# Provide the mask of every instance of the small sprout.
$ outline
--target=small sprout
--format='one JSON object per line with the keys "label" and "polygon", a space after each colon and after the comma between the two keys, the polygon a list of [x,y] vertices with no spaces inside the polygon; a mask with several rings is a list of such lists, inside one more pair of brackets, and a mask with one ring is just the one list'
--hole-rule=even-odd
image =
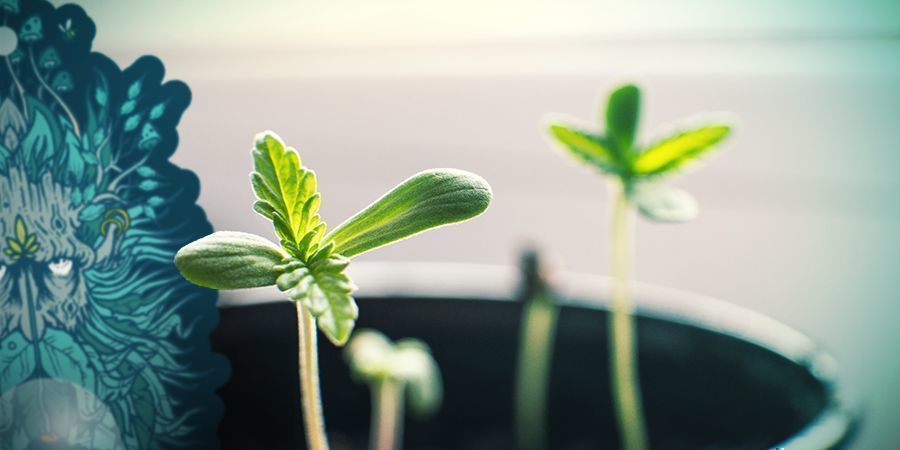
{"label": "small sprout", "polygon": [[543,450],[548,448],[548,403],[550,370],[559,312],[554,295],[548,281],[547,270],[542,264],[536,251],[528,250],[520,258],[521,288],[519,295],[523,302],[521,319],[515,393],[514,400],[516,448],[523,450]]}
{"label": "small sprout", "polygon": [[432,228],[473,218],[484,212],[490,203],[491,191],[486,181],[477,175],[453,169],[437,169],[423,172],[410,178],[329,233],[318,212],[321,201],[315,173],[302,165],[299,155],[271,131],[258,134],[252,154],[255,169],[250,178],[257,199],[252,209],[272,223],[280,245],[275,244],[262,237],[240,233],[217,233],[189,244],[176,253],[175,263],[186,279],[201,285],[217,289],[236,289],[276,284],[295,303],[298,315],[301,396],[306,424],[308,449],[319,450],[328,448],[322,415],[318,379],[316,325],[333,344],[340,346],[347,342],[355,325],[358,309],[351,294],[355,287],[345,272],[351,257]]}
{"label": "small sprout", "polygon": [[601,134],[583,127],[560,123],[552,123],[549,127],[549,134],[564,152],[578,160],[618,179],[629,199],[636,204],[638,211],[649,220],[669,222],[692,220],[698,208],[689,193],[659,187],[659,181],[680,171],[707,155],[728,136],[731,130],[729,125],[712,121],[701,125],[685,126],[680,130],[645,146],[635,145],[640,109],[640,92],[636,86],[626,85],[614,91],[609,98],[606,111],[606,134]]}
{"label": "small sprout", "polygon": [[350,367],[351,373],[356,380],[369,386],[372,396],[372,425],[370,431],[370,448],[374,450],[392,450],[402,448],[404,406],[408,406],[411,416],[421,419],[426,419],[434,415],[440,407],[443,395],[440,371],[426,344],[418,339],[402,339],[393,344],[382,334],[373,330],[358,330],[344,350],[344,356]]}
{"label": "small sprout", "polygon": [[694,163],[708,154],[727,137],[731,129],[729,125],[712,121],[701,125],[690,126],[645,146],[635,144],[640,112],[640,90],[632,84],[615,89],[609,96],[605,116],[606,130],[603,134],[586,127],[557,123],[549,125],[549,134],[564,152],[576,159],[611,176],[610,193],[613,200],[612,235],[612,269],[613,287],[610,319],[610,363],[612,391],[622,448],[629,450],[642,450],[648,447],[635,350],[635,330],[629,288],[631,259],[630,238],[630,211],[634,208],[647,219],[662,222],[683,222],[695,218],[698,209],[696,201],[686,192],[662,185],[659,181]]}
{"label": "small sprout", "polygon": [[39,16],[35,15],[28,18],[23,24],[19,34],[19,39],[27,43],[33,43],[43,39],[43,29],[41,20]]}

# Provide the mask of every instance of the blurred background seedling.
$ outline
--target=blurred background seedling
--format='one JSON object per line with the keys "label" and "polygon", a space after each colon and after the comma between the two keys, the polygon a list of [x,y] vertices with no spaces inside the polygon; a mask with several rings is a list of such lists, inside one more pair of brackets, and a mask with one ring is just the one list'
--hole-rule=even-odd
{"label": "blurred background seedling", "polygon": [[439,410],[443,396],[440,370],[428,347],[422,340],[407,338],[392,342],[382,334],[373,330],[358,330],[344,349],[344,356],[356,381],[366,384],[370,389],[372,401],[370,436],[370,450],[400,450],[403,446],[403,431],[404,411],[408,410],[410,416],[419,419],[429,419]]}
{"label": "blurred background seedling", "polygon": [[685,222],[697,216],[697,203],[689,193],[661,183],[667,178],[691,166],[718,146],[730,133],[731,127],[723,122],[712,120],[683,126],[645,146],[636,145],[640,112],[640,89],[634,85],[624,85],[612,91],[607,100],[605,111],[605,134],[597,131],[594,126],[581,125],[570,119],[551,120],[548,131],[552,141],[566,154],[609,177],[609,196],[612,207],[611,222],[612,302],[610,318],[610,370],[612,394],[622,448],[629,450],[645,450],[648,446],[647,430],[643,410],[636,353],[636,333],[630,291],[632,264],[632,247],[633,209],[649,220],[660,222]]}

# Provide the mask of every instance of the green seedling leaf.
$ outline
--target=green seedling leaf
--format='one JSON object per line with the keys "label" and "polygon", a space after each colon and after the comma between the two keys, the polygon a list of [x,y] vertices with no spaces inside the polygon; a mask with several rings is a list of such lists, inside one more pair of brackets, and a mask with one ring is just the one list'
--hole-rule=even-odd
{"label": "green seedling leaf", "polygon": [[343,273],[350,261],[347,257],[333,253],[334,246],[329,243],[305,262],[296,258],[277,268],[283,272],[277,279],[277,285],[280,290],[285,291],[291,300],[303,302],[317,322],[319,328],[334,345],[341,346],[346,343],[354,327],[358,314],[358,308],[351,294],[355,287],[347,275]]}
{"label": "green seedling leaf", "polygon": [[304,260],[315,251],[326,229],[318,214],[320,200],[315,173],[301,165],[300,159],[295,149],[286,146],[279,136],[269,130],[257,135],[253,157],[255,170],[251,175],[251,183],[258,200],[254,205],[254,211],[273,222],[276,233],[282,241],[282,245],[294,256]]}
{"label": "green seedling leaf", "polygon": [[186,278],[199,285],[220,289],[235,289],[275,284],[294,301],[301,302],[316,320],[318,327],[332,343],[339,346],[346,343],[355,325],[359,310],[351,294],[355,287],[344,272],[351,256],[385,245],[431,228],[469,219],[483,212],[491,200],[490,186],[481,178],[468,172],[449,169],[431,170],[415,175],[333,231],[325,238],[326,226],[318,214],[320,200],[315,173],[303,166],[296,150],[287,146],[274,132],[267,131],[257,135],[253,151],[254,169],[250,178],[257,200],[253,206],[254,211],[271,221],[280,240],[281,249],[263,238],[242,233],[217,233],[188,245],[177,254],[176,263]]}
{"label": "green seedling leaf", "polygon": [[442,402],[443,391],[440,370],[427,345],[419,339],[402,339],[392,344],[385,336],[375,330],[358,330],[344,350],[344,356],[350,367],[351,373],[358,381],[366,383],[373,387],[385,380],[399,381],[405,385],[406,400],[411,414],[419,418],[426,418],[436,413]]}
{"label": "green seedling leaf", "polygon": [[655,183],[641,183],[635,188],[632,198],[639,212],[645,217],[654,221],[675,223],[693,220],[698,215],[698,205],[694,198],[688,193],[682,190]]}
{"label": "green seedling leaf", "polygon": [[618,163],[614,145],[609,142],[606,138],[586,131],[577,130],[561,124],[550,124],[549,133],[565,152],[577,160],[594,166],[606,172],[613,174],[621,172],[620,164]]}
{"label": "green seedling leaf", "polygon": [[730,126],[723,124],[711,124],[678,132],[643,149],[635,144],[640,112],[640,91],[635,85],[626,85],[611,92],[606,107],[606,136],[585,130],[580,130],[567,125],[554,124],[550,126],[550,134],[572,157],[595,166],[619,179],[619,185],[630,187],[623,191],[633,198],[632,202],[643,216],[652,220],[675,222],[689,220],[697,214],[697,203],[685,192],[656,186],[650,187],[651,183],[661,176],[669,175],[706,155],[730,133]]}
{"label": "green seedling leaf", "polygon": [[489,205],[492,195],[490,187],[484,179],[472,173],[453,169],[434,169],[419,173],[408,179],[363,210],[337,227],[324,238],[324,242],[334,242],[336,253],[349,257],[386,245],[432,228],[470,219],[484,212]]}
{"label": "green seedling leaf", "polygon": [[175,256],[175,264],[185,278],[197,285],[220,290],[250,288],[273,285],[279,273],[275,268],[287,255],[273,243],[262,237],[248,233],[224,231],[210,235],[193,242],[180,249]]}
{"label": "green seedling leaf", "polygon": [[661,140],[645,149],[637,158],[634,163],[634,172],[643,175],[661,175],[673,172],[690,162],[696,160],[705,155],[711,150],[729,134],[731,127],[721,124],[703,126],[698,128],[680,132]]}
{"label": "green seedling leaf", "polygon": [[622,157],[630,153],[636,136],[640,111],[640,91],[635,85],[625,85],[612,92],[608,100],[606,114],[606,123],[608,136],[616,143]]}

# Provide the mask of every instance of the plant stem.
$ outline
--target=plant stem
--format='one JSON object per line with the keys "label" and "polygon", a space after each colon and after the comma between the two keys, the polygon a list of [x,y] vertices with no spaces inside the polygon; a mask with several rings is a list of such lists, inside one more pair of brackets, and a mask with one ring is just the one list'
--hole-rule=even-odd
{"label": "plant stem", "polygon": [[635,327],[629,289],[631,265],[631,208],[626,187],[619,179],[610,184],[610,191],[613,202],[612,227],[612,308],[609,327],[610,363],[611,388],[622,448],[626,450],[645,450],[647,446],[646,427],[644,421],[637,364]]}
{"label": "plant stem", "polygon": [[371,390],[372,398],[372,413],[370,431],[370,450],[398,450],[402,447],[403,423],[403,385],[401,381],[386,377],[374,383]]}
{"label": "plant stem", "polygon": [[317,333],[314,318],[299,300],[296,304],[298,323],[298,340],[299,376],[301,392],[301,399],[307,446],[308,450],[329,450],[324,421],[319,383],[319,375],[317,351]]}
{"label": "plant stem", "polygon": [[523,312],[518,361],[515,403],[517,448],[524,450],[540,450],[548,448],[547,431],[547,403],[551,360],[558,313],[558,308],[543,289],[525,301]]}

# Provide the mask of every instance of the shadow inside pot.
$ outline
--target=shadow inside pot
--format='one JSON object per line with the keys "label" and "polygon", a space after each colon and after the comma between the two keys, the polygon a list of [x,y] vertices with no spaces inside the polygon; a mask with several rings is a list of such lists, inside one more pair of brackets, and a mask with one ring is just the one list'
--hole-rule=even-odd
{"label": "shadow inside pot", "polygon": [[[789,444],[789,448],[828,449],[846,446],[857,425],[828,369],[819,350],[786,326],[773,326],[755,314],[735,308],[718,309],[705,298],[694,301],[687,294],[677,318],[657,308],[641,309],[638,320],[639,368],[651,445],[655,449],[766,449]],[[438,415],[427,422],[407,421],[404,443],[406,449],[514,449],[512,417],[515,373],[522,303],[510,299],[418,296],[413,288],[403,295],[388,295],[376,289],[373,295],[357,298],[361,313],[357,327],[376,328],[392,338],[417,337],[428,343],[443,372],[445,402]],[[297,378],[297,341],[294,306],[282,300],[221,308],[221,324],[213,336],[213,349],[226,355],[232,363],[232,378],[220,391],[226,409],[219,433],[224,449],[265,449],[304,448]],[[561,306],[551,371],[548,416],[551,449],[600,449],[619,448],[609,390],[607,338],[607,312],[600,303],[569,302]],[[321,380],[326,421],[333,449],[367,449],[370,398],[365,386],[352,382],[339,349],[320,339]],[[670,293],[645,289],[644,295],[666,296]],[[712,320],[707,316],[711,309],[717,311]]]}

